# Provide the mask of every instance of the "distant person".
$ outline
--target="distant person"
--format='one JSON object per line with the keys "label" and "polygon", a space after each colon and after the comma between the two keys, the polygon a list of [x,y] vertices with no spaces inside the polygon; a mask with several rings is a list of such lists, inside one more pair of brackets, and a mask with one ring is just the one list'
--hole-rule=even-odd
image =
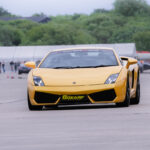
{"label": "distant person", "polygon": [[2,65],[2,70],[4,74],[5,72],[5,62],[3,61],[1,65]]}
{"label": "distant person", "polygon": [[17,62],[18,68],[20,66],[21,62],[19,61]]}
{"label": "distant person", "polygon": [[2,64],[0,60],[0,62],[0,74],[1,72],[1,66]]}
{"label": "distant person", "polygon": [[18,69],[18,63],[16,61],[14,64],[14,69],[16,73]]}
{"label": "distant person", "polygon": [[14,62],[12,60],[10,63],[10,67],[12,72],[14,71]]}

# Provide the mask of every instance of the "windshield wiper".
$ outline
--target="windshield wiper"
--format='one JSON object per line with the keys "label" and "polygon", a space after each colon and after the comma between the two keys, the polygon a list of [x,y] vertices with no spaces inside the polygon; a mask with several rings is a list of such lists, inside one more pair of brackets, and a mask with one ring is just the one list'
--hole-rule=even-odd
{"label": "windshield wiper", "polygon": [[95,68],[104,67],[110,67],[115,65],[99,65],[97,66],[91,66],[91,68]]}
{"label": "windshield wiper", "polygon": [[61,66],[63,67],[54,67],[51,69],[71,69],[75,67],[73,67]]}
{"label": "windshield wiper", "polygon": [[57,67],[51,68],[54,69],[71,69],[84,68],[93,68],[106,67],[110,67],[115,65],[99,65],[97,66],[81,66],[71,67],[67,66]]}
{"label": "windshield wiper", "polygon": [[106,67],[110,67],[115,65],[98,65],[96,66],[78,66],[73,68],[93,68]]}

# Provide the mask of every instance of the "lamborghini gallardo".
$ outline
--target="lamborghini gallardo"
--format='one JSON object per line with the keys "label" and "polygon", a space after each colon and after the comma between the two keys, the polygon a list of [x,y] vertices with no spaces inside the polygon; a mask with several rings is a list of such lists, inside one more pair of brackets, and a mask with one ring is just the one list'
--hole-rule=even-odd
{"label": "lamborghini gallardo", "polygon": [[36,67],[34,62],[27,62],[25,65],[28,67],[33,68],[28,75],[27,97],[29,110],[42,110],[42,108],[48,106],[55,107],[61,105],[68,105],[91,104],[113,103],[120,107],[127,107],[131,104],[139,104],[140,100],[140,87],[139,68],[137,64],[137,60],[133,58],[128,57],[124,57],[118,56],[114,49],[108,48],[101,48],[90,47],[86,48],[73,48],[57,50],[54,50],[47,55],[40,63],[37,67]]}

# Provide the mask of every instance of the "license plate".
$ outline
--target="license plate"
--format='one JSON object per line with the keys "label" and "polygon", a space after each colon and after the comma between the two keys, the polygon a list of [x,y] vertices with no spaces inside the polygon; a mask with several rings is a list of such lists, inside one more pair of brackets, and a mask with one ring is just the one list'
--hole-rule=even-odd
{"label": "license plate", "polygon": [[78,95],[80,96],[76,95],[75,96],[73,95],[74,96],[70,95],[63,95],[62,98],[63,101],[80,101],[84,99],[85,97],[86,96]]}

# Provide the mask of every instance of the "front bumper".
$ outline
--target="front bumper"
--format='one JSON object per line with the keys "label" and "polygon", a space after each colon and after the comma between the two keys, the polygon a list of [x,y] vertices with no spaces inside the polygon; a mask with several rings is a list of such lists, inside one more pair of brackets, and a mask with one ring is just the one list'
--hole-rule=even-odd
{"label": "front bumper", "polygon": [[[70,104],[85,104],[89,103],[93,104],[108,103],[114,103],[123,102],[125,98],[126,92],[126,81],[122,80],[123,81],[119,81],[114,84],[110,84],[108,85],[104,84],[100,85],[96,85],[76,86],[58,86],[60,87],[51,86],[39,87],[31,85],[32,84],[28,85],[28,89],[30,101],[32,105],[51,105]],[[64,95],[84,96],[84,99],[77,101],[79,100],[75,100],[63,101],[62,98],[63,94]]]}

